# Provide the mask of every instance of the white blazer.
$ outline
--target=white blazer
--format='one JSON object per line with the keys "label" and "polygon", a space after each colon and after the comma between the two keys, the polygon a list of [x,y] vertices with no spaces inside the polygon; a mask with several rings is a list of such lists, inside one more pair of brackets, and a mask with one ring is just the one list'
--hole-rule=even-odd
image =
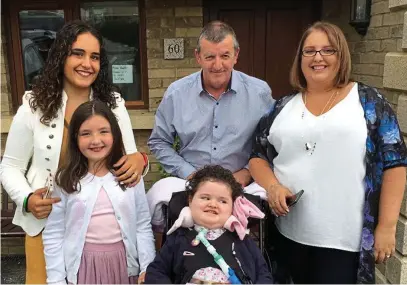
{"label": "white blazer", "polygon": [[47,275],[47,283],[65,284],[65,277],[70,283],[77,284],[77,274],[79,269],[87,232],[94,206],[101,188],[104,188],[112,204],[115,215],[121,231],[122,239],[126,250],[127,268],[128,276],[135,276],[145,271],[147,267],[155,258],[155,250],[154,239],[150,223],[151,219],[145,193],[143,179],[135,186],[124,191],[120,188],[112,173],[108,173],[102,177],[98,177],[89,173],[80,181],[81,191],[69,194],[57,187],[52,195],[60,197],[61,201],[55,204],[49,217],[42,235],[43,241]]}
{"label": "white blazer", "polygon": [[[13,119],[9,132],[3,157],[0,167],[0,181],[12,200],[16,203],[17,207],[13,220],[14,224],[21,226],[26,233],[31,236],[36,236],[41,232],[45,225],[47,219],[37,219],[30,213],[23,212],[23,204],[24,198],[37,189],[44,187],[49,173],[55,174],[58,166],[62,142],[67,94],[63,90],[63,103],[61,108],[58,112],[57,117],[50,122],[49,126],[44,125],[40,121],[42,114],[39,109],[33,112],[29,104],[29,99],[33,96],[30,90],[23,95],[23,102]],[[128,113],[125,107],[124,101],[118,93],[114,93],[118,107],[112,110],[117,118],[122,134],[126,153],[129,154],[136,152],[137,150],[130,120]],[[30,168],[27,173],[27,167],[30,159],[32,159]],[[92,98],[92,91],[89,97]]]}

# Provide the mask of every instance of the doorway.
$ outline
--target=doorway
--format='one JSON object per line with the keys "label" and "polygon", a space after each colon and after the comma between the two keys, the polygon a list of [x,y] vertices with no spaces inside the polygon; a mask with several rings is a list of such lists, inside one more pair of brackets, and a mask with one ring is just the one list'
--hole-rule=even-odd
{"label": "doorway", "polygon": [[264,80],[271,86],[273,97],[276,99],[293,91],[289,83],[289,74],[302,33],[307,27],[320,18],[321,0],[272,0],[268,1],[260,0],[245,1],[241,0],[207,0],[202,2],[204,7],[204,23],[214,20],[221,20],[231,25],[235,31],[240,45],[240,54],[235,69]]}

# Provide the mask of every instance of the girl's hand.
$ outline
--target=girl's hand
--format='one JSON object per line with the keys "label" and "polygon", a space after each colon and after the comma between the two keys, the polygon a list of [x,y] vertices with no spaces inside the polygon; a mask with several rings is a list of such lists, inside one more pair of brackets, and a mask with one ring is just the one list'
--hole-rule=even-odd
{"label": "girl's hand", "polygon": [[374,251],[375,261],[379,264],[388,260],[395,252],[395,242],[396,226],[392,227],[384,227],[379,223],[375,230],[374,236],[375,240],[374,247]]}
{"label": "girl's hand", "polygon": [[142,284],[145,283],[145,278],[146,272],[144,272],[140,274],[138,278],[138,284]]}
{"label": "girl's hand", "polygon": [[123,156],[113,167],[121,167],[113,172],[119,182],[129,187],[133,187],[140,181],[142,173],[144,169],[144,159],[142,154],[138,152],[128,155]]}
{"label": "girl's hand", "polygon": [[289,209],[286,202],[287,197],[293,196],[293,195],[289,189],[280,184],[276,184],[271,186],[267,190],[268,201],[270,208],[271,206],[272,211],[277,217],[286,215],[289,211]]}

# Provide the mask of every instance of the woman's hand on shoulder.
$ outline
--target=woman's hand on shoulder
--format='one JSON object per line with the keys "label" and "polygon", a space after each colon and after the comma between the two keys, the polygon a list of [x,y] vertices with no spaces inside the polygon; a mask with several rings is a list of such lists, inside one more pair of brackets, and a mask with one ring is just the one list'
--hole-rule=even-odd
{"label": "woman's hand on shoulder", "polygon": [[395,244],[396,226],[391,227],[387,227],[383,226],[379,223],[376,228],[374,234],[374,251],[375,261],[379,264],[388,260],[395,252]]}
{"label": "woman's hand on shoulder", "polygon": [[277,217],[280,216],[285,216],[289,211],[286,200],[289,197],[293,195],[291,191],[287,188],[284,186],[280,184],[273,184],[275,185],[270,185],[266,191],[267,193],[268,201],[269,205],[272,210],[272,211]]}
{"label": "woman's hand on shoulder", "polygon": [[135,186],[141,179],[144,168],[144,164],[145,164],[143,156],[140,152],[136,152],[136,153],[125,155],[113,166],[120,169],[114,170],[114,174],[117,178],[119,182],[129,187]]}

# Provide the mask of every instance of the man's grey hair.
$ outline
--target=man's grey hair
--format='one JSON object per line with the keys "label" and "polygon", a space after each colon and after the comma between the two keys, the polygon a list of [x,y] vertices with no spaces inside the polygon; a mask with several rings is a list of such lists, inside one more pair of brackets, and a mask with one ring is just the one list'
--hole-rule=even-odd
{"label": "man's grey hair", "polygon": [[211,22],[210,22],[204,26],[198,39],[197,46],[197,51],[199,54],[201,47],[201,39],[205,39],[213,43],[219,43],[224,40],[227,36],[231,35],[233,40],[233,45],[236,52],[239,48],[239,44],[237,40],[236,35],[232,27],[225,23],[221,21],[213,21]]}

